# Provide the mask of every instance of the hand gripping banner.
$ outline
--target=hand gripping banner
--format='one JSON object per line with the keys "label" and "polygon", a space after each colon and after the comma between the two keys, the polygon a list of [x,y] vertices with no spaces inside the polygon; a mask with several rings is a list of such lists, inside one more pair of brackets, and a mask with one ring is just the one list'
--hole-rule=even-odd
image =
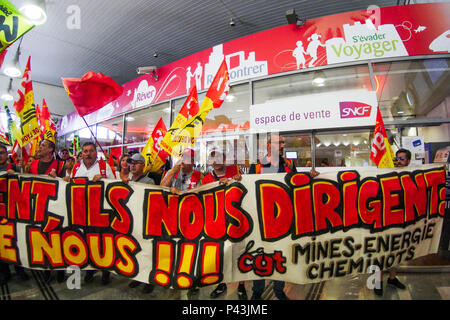
{"label": "hand gripping banner", "polygon": [[209,184],[180,195],[170,194],[167,188],[130,182],[128,186],[121,182],[107,179],[96,183],[82,178],[72,179],[70,183],[42,176],[4,174],[0,176],[0,260],[34,269],[63,269],[69,266],[78,266],[85,269],[105,269],[125,277],[169,287],[185,289],[195,286],[205,286],[220,282],[262,279],[273,279],[302,284],[367,272],[369,267],[377,266],[384,270],[419,257],[437,252],[445,211],[445,170],[434,164],[419,167],[353,170],[323,173],[313,179],[306,173],[244,175],[241,182],[234,182],[227,185]]}

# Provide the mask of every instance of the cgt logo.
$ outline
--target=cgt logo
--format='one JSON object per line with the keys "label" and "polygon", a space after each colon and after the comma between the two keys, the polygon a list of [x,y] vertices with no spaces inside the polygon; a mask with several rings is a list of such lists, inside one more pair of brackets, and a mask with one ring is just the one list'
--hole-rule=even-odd
{"label": "cgt logo", "polygon": [[358,102],[354,102],[344,101],[346,102],[341,102],[339,103],[340,109],[340,115],[341,119],[344,118],[367,117],[369,117],[371,113],[371,106],[364,103]]}

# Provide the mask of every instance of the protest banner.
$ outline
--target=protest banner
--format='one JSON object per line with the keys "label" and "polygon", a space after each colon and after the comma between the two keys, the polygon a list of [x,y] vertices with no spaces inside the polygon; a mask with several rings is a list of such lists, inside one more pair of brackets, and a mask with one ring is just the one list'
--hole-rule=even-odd
{"label": "protest banner", "polygon": [[445,169],[435,164],[416,167],[381,169],[372,168],[323,173],[312,179],[307,172],[251,175],[243,175],[242,181],[220,186],[217,182],[199,187],[181,195],[170,194],[168,188],[130,182],[128,186],[119,181],[106,179],[95,183],[78,177],[68,183],[58,178],[30,175],[0,175],[0,260],[37,269],[63,269],[69,266],[78,266],[85,269],[107,269],[121,276],[169,287],[185,289],[194,286],[204,286],[216,283],[261,279],[273,279],[302,284],[367,272],[370,266],[376,265],[385,270],[404,262],[437,252],[445,211]]}

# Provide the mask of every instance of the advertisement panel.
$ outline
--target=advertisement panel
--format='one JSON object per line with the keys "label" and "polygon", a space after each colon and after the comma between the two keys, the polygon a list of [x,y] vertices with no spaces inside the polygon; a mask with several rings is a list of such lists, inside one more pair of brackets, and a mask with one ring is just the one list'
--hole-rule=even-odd
{"label": "advertisement panel", "polygon": [[301,96],[285,99],[280,99],[262,104],[254,105],[250,106],[250,128],[254,132],[308,130],[314,129],[374,126],[376,121],[377,101],[376,93],[364,90],[343,90],[345,91],[330,92],[318,94]]}
{"label": "advertisement panel", "polygon": [[[199,52],[161,67],[155,70],[158,80],[147,74],[133,80],[123,85],[124,93],[116,100],[89,116],[86,120],[91,124],[134,109],[188,94],[195,83],[199,92],[208,88],[221,62],[225,59],[228,67],[231,83],[291,71],[346,62],[352,62],[419,55],[435,55],[450,53],[450,21],[447,16],[450,9],[450,3],[428,3],[378,8],[376,12],[363,10],[344,13],[308,20],[300,27],[295,24],[282,26],[230,41]],[[82,127],[76,113],[64,117],[61,123],[60,135]]]}

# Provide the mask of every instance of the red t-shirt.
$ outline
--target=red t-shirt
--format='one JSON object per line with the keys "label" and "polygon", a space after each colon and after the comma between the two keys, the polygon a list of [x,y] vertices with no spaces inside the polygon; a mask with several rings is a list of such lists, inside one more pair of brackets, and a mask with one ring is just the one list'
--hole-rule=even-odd
{"label": "red t-shirt", "polygon": [[231,166],[227,166],[225,173],[223,176],[217,176],[214,172],[214,171],[209,173],[202,178],[201,183],[203,185],[217,181],[218,181],[222,178],[233,178],[236,174],[240,173],[237,165],[229,165]]}

